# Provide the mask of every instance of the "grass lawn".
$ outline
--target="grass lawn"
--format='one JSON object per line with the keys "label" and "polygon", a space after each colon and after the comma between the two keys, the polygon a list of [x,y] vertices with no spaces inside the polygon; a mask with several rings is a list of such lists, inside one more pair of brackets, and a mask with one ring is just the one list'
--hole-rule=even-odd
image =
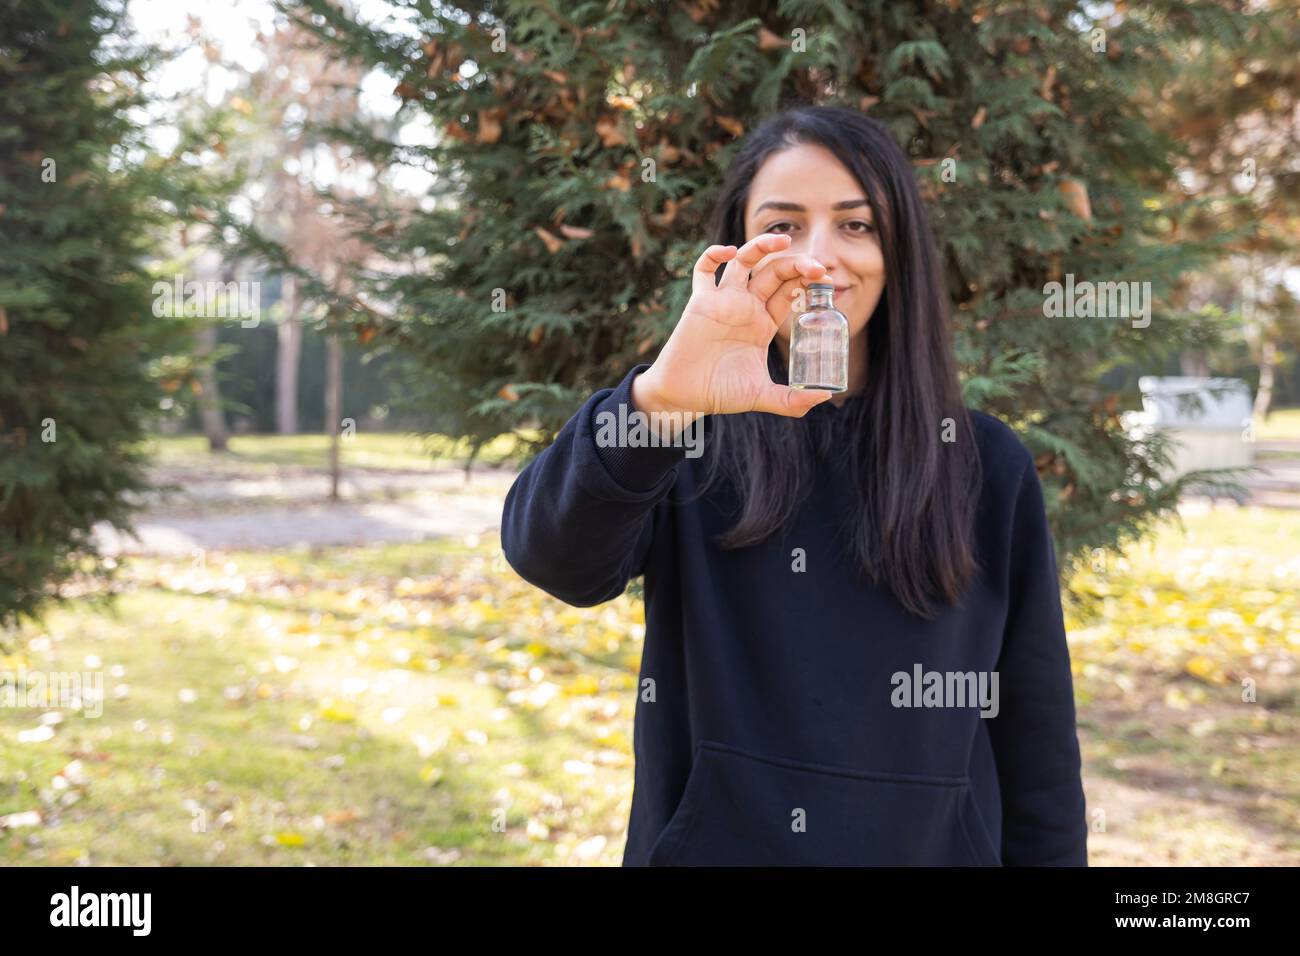
{"label": "grass lawn", "polygon": [[44,627],[28,629],[0,670],[100,671],[105,697],[100,718],[64,710],[58,723],[44,724],[55,711],[0,708],[0,816],[36,811],[42,823],[0,831],[0,863],[201,864],[618,862],[631,785],[631,722],[641,629],[629,596],[598,609],[566,609],[506,572],[489,545],[439,544],[321,552],[208,555],[205,569],[183,561],[133,560],[120,571],[122,592],[113,616],[80,600],[50,614]]}
{"label": "grass lawn", "polygon": [[[203,568],[184,560],[132,559],[119,569],[121,594],[112,615],[79,597],[16,636],[0,670],[89,671],[103,676],[102,717],[73,709],[0,708],[0,818],[0,864],[619,864],[632,786],[632,721],[643,630],[641,601],[631,592],[599,608],[571,609],[523,583],[502,563],[495,537],[428,544],[290,552],[207,554]],[[1072,586],[1091,601],[1092,614],[1070,611],[1069,626],[1090,812],[1092,863],[1300,863],[1300,674],[1300,512],[1220,509],[1172,526],[1104,569],[1080,571]],[[1248,679],[1257,699],[1241,700]]]}
{"label": "grass lawn", "polygon": [[1088,618],[1068,619],[1086,772],[1098,785],[1089,787],[1089,805],[1106,814],[1110,781],[1155,795],[1141,814],[1120,805],[1115,839],[1101,834],[1094,844],[1129,857],[1116,862],[1222,865],[1300,862],[1300,566],[1300,512],[1224,506],[1168,524],[1158,534],[1102,568],[1080,570],[1071,587],[1093,603]]}
{"label": "grass lawn", "polygon": [[1262,440],[1285,439],[1300,439],[1300,408],[1288,408],[1284,409],[1275,409],[1266,420],[1257,420],[1256,427],[1256,437]]}

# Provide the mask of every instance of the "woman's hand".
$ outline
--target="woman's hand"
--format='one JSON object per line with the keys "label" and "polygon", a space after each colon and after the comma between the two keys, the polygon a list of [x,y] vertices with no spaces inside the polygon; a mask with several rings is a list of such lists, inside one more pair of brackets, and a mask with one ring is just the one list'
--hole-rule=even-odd
{"label": "woman's hand", "polygon": [[[793,291],[824,276],[825,268],[807,255],[774,256],[757,269],[760,260],[789,246],[788,234],[761,234],[741,247],[713,245],[706,249],[694,265],[692,295],[679,321],[653,365],[633,380],[633,403],[642,411],[673,411],[687,413],[693,419],[703,415],[757,411],[798,418],[834,394],[826,389],[795,389],[771,382],[767,364],[769,344],[789,315]],[[726,263],[721,280],[715,284],[716,269]]]}

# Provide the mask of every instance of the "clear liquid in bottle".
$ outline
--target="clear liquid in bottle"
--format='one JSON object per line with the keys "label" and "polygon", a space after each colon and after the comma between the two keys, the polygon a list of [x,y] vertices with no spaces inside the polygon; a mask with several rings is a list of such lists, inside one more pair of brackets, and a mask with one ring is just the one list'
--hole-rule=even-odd
{"label": "clear liquid in bottle", "polygon": [[789,386],[796,388],[815,388],[838,392],[847,390],[848,342],[848,322],[846,316],[833,306],[832,300],[834,285],[829,283],[810,283],[809,288],[809,302],[807,310],[794,316],[791,327],[789,357]]}

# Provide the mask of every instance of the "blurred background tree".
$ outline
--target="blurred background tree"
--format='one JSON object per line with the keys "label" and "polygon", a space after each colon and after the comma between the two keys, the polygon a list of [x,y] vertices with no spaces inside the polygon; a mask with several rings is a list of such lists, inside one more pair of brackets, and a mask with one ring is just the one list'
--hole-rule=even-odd
{"label": "blurred background tree", "polygon": [[[202,429],[213,449],[225,449],[229,433],[274,432],[285,435],[327,430],[326,406],[333,402],[349,417],[368,428],[399,426],[401,417],[388,415],[387,359],[354,342],[332,349],[326,318],[329,285],[321,277],[334,276],[353,235],[340,208],[367,180],[345,146],[329,140],[318,130],[356,114],[360,73],[341,60],[328,58],[314,37],[281,23],[255,33],[254,47],[261,60],[257,69],[241,65],[247,50],[228,51],[191,16],[185,33],[191,45],[203,51],[201,79],[176,102],[177,143],[161,154],[168,163],[189,163],[194,169],[186,181],[207,186],[170,202],[173,213],[189,208],[195,221],[173,231],[164,247],[176,254],[154,267],[165,279],[180,271],[201,278],[253,281],[261,286],[258,322],[196,321],[197,353],[209,358],[200,368],[201,393],[177,396],[163,425],[167,430]],[[226,78],[223,87],[212,82],[213,75]]]}
{"label": "blurred background tree", "polygon": [[1224,245],[1222,257],[1183,276],[1178,301],[1189,308],[1212,304],[1236,326],[1221,350],[1198,348],[1180,354],[1178,372],[1191,375],[1228,374],[1244,378],[1256,390],[1255,415],[1266,421],[1276,401],[1300,404],[1300,376],[1289,375],[1300,352],[1300,312],[1285,273],[1296,268],[1296,243],[1300,233],[1300,43],[1300,9],[1293,0],[1266,0],[1255,7],[1268,10],[1277,33],[1270,33],[1265,20],[1248,27],[1245,44],[1207,43],[1200,37],[1188,38],[1185,54],[1174,59],[1180,67],[1146,90],[1140,105],[1154,126],[1186,148],[1166,189],[1173,203],[1195,200],[1199,208],[1183,222],[1186,235],[1201,239],[1226,231],[1237,236]]}
{"label": "blurred background tree", "polygon": [[[357,65],[338,57],[311,34],[285,22],[255,34],[262,65],[244,71],[205,39],[214,59],[239,79],[206,114],[235,118],[217,163],[238,171],[239,186],[228,203],[211,203],[207,209],[214,227],[208,238],[226,261],[235,261],[264,281],[263,311],[272,328],[221,326],[218,341],[239,351],[224,354],[217,371],[231,395],[237,430],[272,431],[284,434],[331,429],[330,407],[367,426],[395,427],[403,417],[387,415],[391,384],[383,351],[334,337],[335,311],[350,308],[351,270],[363,267],[370,252],[365,230],[351,222],[358,209],[376,210],[412,202],[376,180],[374,167],[355,157],[353,147],[337,136],[340,124],[360,123],[359,93],[364,77]],[[367,117],[362,125],[369,137],[391,133],[379,117]]]}

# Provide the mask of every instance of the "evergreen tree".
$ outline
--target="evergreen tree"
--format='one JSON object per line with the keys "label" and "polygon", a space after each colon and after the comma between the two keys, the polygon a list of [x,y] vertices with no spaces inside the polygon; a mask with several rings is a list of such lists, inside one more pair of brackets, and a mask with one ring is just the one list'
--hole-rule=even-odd
{"label": "evergreen tree", "polygon": [[[1183,272],[1212,255],[1219,237],[1190,241],[1179,224],[1196,210],[1168,192],[1181,144],[1143,115],[1144,96],[1215,50],[1240,48],[1261,18],[1221,3],[1166,0],[1135,6],[1058,0],[1028,4],[952,0],[904,3],[873,0],[614,2],[566,4],[507,2],[396,3],[392,18],[365,20],[329,0],[284,3],[285,12],[350,58],[390,75],[405,118],[431,126],[434,144],[416,147],[354,133],[355,146],[381,164],[419,163],[437,174],[428,209],[412,216],[376,215],[366,238],[401,268],[361,278],[363,288],[392,307],[389,322],[357,309],[355,321],[413,358],[405,387],[439,428],[482,441],[508,429],[540,424],[543,443],[591,390],[614,384],[633,362],[652,361],[689,297],[689,268],[709,239],[703,224],[736,140],[771,111],[798,103],[832,103],[857,108],[884,122],[914,161],[944,257],[968,404],[999,416],[1017,429],[1037,458],[1063,569],[1083,552],[1137,536],[1186,489],[1158,480],[1167,449],[1159,436],[1135,442],[1120,426],[1119,412],[1138,398],[1099,386],[1107,371],[1130,363],[1157,370],[1168,356],[1224,334],[1212,317],[1180,308],[1172,295]],[[1091,282],[1150,282],[1150,324],[1116,318],[1055,318],[1047,313],[1045,288],[1070,277]]]}
{"label": "evergreen tree", "polygon": [[79,569],[99,566],[90,529],[101,519],[125,529],[135,493],[146,484],[138,442],[146,416],[158,409],[160,356],[169,323],[152,315],[150,278],[141,269],[153,220],[149,203],[154,179],[138,167],[144,144],[127,112],[142,103],[139,82],[150,64],[151,51],[133,47],[124,31],[125,5],[107,0],[0,0],[0,623],[33,614],[59,584]]}

